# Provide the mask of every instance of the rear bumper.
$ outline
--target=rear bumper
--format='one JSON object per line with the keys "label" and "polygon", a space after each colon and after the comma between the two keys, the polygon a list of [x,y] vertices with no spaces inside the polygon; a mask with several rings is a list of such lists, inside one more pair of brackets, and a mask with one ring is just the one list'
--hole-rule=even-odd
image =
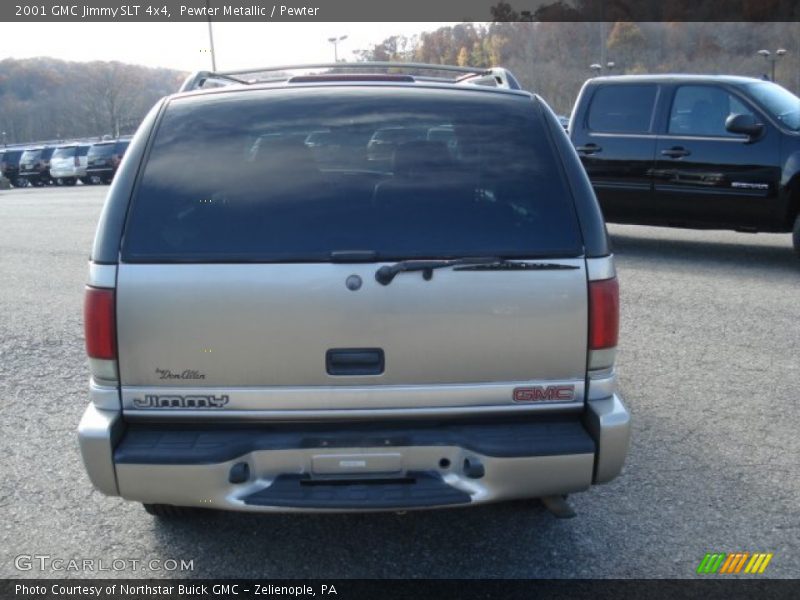
{"label": "rear bumper", "polygon": [[92,166],[86,168],[86,172],[87,176],[95,176],[110,175],[114,173],[115,169],[110,166],[100,166],[98,167]]}
{"label": "rear bumper", "polygon": [[39,179],[49,177],[49,170],[22,170],[19,172],[19,176],[28,179]]}
{"label": "rear bumper", "polygon": [[366,424],[305,424],[202,428],[195,425],[129,424],[124,432],[121,413],[88,407],[79,430],[81,449],[91,481],[102,492],[141,502],[256,512],[305,511],[388,510],[472,505],[503,500],[530,498],[581,491],[617,476],[624,462],[629,439],[629,414],[617,395],[605,399],[588,401],[584,415],[553,418],[535,417],[525,421],[451,421],[446,423]]}
{"label": "rear bumper", "polygon": [[86,171],[85,167],[73,167],[51,167],[50,172],[50,177],[54,179],[63,178],[82,177],[86,176]]}

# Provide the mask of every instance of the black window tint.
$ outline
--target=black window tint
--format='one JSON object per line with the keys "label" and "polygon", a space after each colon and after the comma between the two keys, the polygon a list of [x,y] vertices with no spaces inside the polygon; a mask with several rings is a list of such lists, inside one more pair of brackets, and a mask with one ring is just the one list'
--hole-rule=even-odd
{"label": "black window tint", "polygon": [[77,147],[72,147],[64,147],[56,149],[53,154],[53,158],[68,158],[76,156]]}
{"label": "black window tint", "polygon": [[619,133],[646,133],[650,131],[653,111],[657,93],[657,86],[653,84],[634,84],[626,85],[616,84],[601,87],[594,93],[589,110],[588,125],[589,129],[600,132]]}
{"label": "black window tint", "polygon": [[77,156],[81,157],[82,156],[87,156],[90,147],[88,145],[86,146],[79,146],[77,149]]}
{"label": "black window tint", "polygon": [[737,98],[721,88],[709,86],[687,85],[679,87],[674,96],[670,113],[669,133],[677,135],[722,136],[730,137],[735,136],[741,137],[726,130],[725,123],[728,116],[732,114],[753,114]]}
{"label": "black window tint", "polygon": [[113,155],[115,144],[113,143],[105,143],[99,144],[92,145],[89,150],[88,155],[92,157],[109,156]]}
{"label": "black window tint", "polygon": [[[123,248],[124,260],[261,261],[327,261],[335,251],[355,250],[374,251],[379,259],[490,255],[513,256],[575,256],[583,252],[574,209],[542,120],[530,99],[467,91],[363,90],[352,88],[322,93],[290,91],[252,91],[173,101],[159,126],[131,207]],[[372,153],[370,143],[391,129],[390,137],[402,139],[388,156]],[[447,140],[426,139],[431,128],[451,128],[459,151],[453,154]]]}
{"label": "black window tint", "polygon": [[28,163],[34,162],[40,159],[42,152],[41,148],[37,150],[28,150],[23,153],[21,157],[20,161],[27,164]]}

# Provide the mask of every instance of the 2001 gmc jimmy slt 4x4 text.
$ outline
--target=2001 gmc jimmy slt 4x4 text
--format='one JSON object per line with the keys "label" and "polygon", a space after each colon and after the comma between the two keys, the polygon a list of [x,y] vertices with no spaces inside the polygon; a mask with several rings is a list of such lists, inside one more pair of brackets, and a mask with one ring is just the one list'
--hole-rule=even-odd
{"label": "2001 gmc jimmy slt 4x4 text", "polygon": [[[515,498],[542,498],[557,511],[561,496],[616,477],[629,447],[629,415],[615,391],[614,361],[618,326],[618,287],[604,223],[589,181],[559,121],[541,99],[520,89],[508,71],[435,67],[458,78],[379,73],[302,75],[263,82],[201,72],[184,85],[185,91],[159,102],[140,127],[109,191],[92,252],[85,303],[86,342],[91,372],[90,403],[78,430],[82,452],[92,483],[102,492],[141,502],[154,514],[177,514],[185,506],[250,511],[405,509],[470,505]],[[380,153],[366,151],[377,130],[408,127],[415,135],[387,138]],[[233,84],[196,90],[209,82]]]}

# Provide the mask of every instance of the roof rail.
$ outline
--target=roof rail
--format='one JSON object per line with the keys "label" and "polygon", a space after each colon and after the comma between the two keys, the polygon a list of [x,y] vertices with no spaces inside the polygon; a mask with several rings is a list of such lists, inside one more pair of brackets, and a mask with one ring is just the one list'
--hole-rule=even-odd
{"label": "roof rail", "polygon": [[213,87],[219,87],[236,83],[243,84],[249,83],[247,81],[238,79],[227,75],[228,74],[206,71],[198,71],[189,75],[184,82],[179,90],[181,92],[189,91],[203,88],[206,83],[211,83]]}
{"label": "roof rail", "polygon": [[519,90],[522,89],[518,81],[510,71],[504,68],[498,67],[493,67],[478,73],[469,74],[461,77],[456,80],[457,83],[464,83],[478,85],[489,85],[502,88]]}
{"label": "roof rail", "polygon": [[286,65],[218,72],[200,71],[191,74],[184,82],[179,91],[182,92],[201,89],[208,83],[213,87],[217,87],[234,84],[246,84],[287,81],[303,81],[303,77],[295,77],[288,75],[264,79],[246,78],[244,76],[266,73],[283,73],[292,71],[332,69],[341,70],[366,70],[373,69],[407,71],[423,71],[461,74],[454,79],[423,76],[419,79],[462,84],[472,84],[520,90],[521,86],[511,72],[503,68],[468,67],[410,62],[366,61],[358,62],[314,63],[310,64]]}

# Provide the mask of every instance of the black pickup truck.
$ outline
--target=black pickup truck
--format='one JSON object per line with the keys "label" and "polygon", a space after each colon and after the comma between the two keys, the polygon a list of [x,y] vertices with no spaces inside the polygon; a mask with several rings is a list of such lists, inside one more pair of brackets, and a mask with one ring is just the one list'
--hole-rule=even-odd
{"label": "black pickup truck", "polygon": [[792,232],[795,251],[800,251],[800,99],[782,87],[771,82],[744,77],[687,75],[605,76],[586,81],[578,97],[569,126],[570,136],[593,184],[607,221],[688,228],[723,229],[751,232]]}

